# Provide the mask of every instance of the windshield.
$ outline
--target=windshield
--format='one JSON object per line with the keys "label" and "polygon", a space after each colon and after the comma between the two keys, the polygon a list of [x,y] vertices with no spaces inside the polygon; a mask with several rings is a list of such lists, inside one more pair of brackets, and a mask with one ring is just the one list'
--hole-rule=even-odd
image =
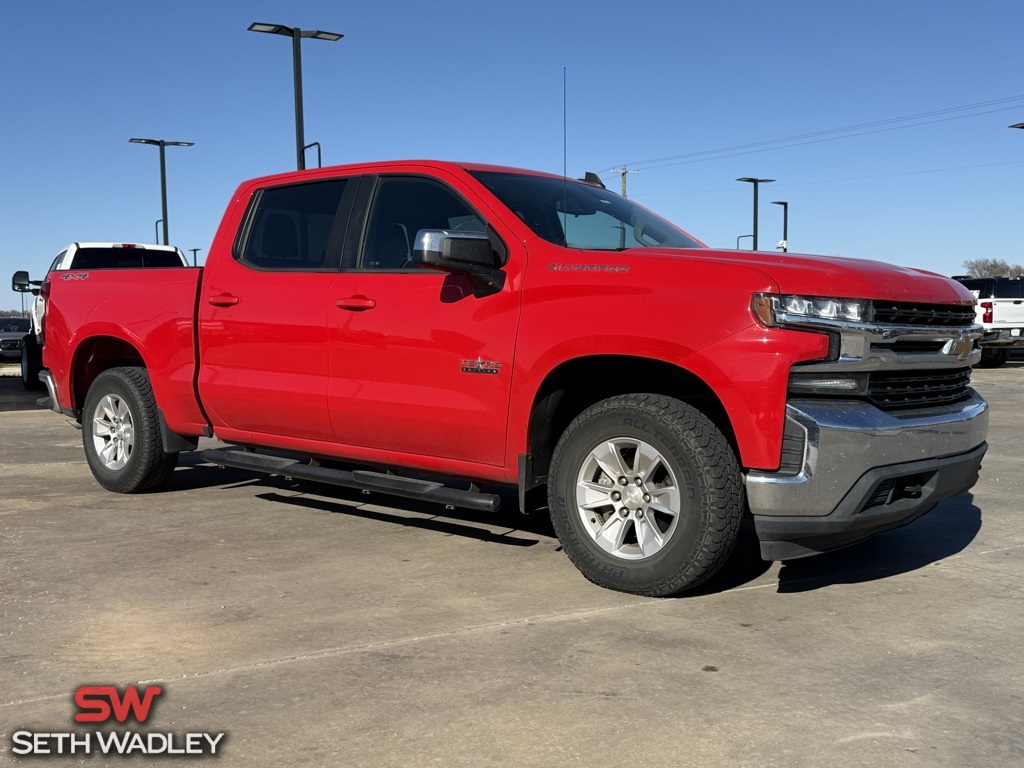
{"label": "windshield", "polygon": [[478,180],[540,237],[554,244],[571,248],[614,251],[642,247],[698,248],[703,246],[669,223],[629,200],[596,186],[557,178],[502,172],[476,171],[471,174]]}

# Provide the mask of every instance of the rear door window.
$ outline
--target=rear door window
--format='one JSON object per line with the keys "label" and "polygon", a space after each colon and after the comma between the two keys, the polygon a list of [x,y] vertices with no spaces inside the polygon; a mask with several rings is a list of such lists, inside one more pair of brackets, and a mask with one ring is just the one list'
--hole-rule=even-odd
{"label": "rear door window", "polygon": [[349,179],[334,179],[265,189],[258,193],[250,213],[244,245],[236,253],[236,258],[246,264],[259,269],[277,271],[329,270],[338,268],[346,230],[348,213],[356,184]]}

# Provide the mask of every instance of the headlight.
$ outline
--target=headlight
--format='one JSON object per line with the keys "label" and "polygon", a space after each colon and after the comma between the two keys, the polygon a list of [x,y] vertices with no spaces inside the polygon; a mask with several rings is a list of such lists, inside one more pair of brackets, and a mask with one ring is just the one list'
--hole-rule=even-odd
{"label": "headlight", "polygon": [[867,322],[870,302],[866,300],[788,295],[756,294],[753,299],[752,308],[756,317],[766,326],[776,326],[789,323],[805,323],[817,320],[831,320],[843,322]]}

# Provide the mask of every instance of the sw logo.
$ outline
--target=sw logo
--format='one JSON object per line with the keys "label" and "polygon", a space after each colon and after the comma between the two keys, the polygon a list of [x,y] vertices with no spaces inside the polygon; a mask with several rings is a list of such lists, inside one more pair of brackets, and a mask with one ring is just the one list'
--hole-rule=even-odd
{"label": "sw logo", "polygon": [[11,735],[10,753],[19,756],[77,755],[87,756],[96,754],[125,756],[140,755],[152,756],[219,755],[227,734],[223,732],[189,731],[179,732],[135,730],[130,727],[119,729],[117,725],[132,720],[139,724],[145,723],[151,715],[156,698],[165,692],[160,686],[137,687],[129,686],[120,689],[113,685],[90,685],[78,687],[72,698],[77,709],[73,718],[76,723],[108,724],[96,730],[15,730]]}
{"label": "sw logo", "polygon": [[75,721],[81,723],[96,723],[105,722],[113,717],[118,723],[124,723],[130,717],[139,723],[144,723],[148,718],[154,699],[162,693],[162,688],[158,686],[148,686],[140,698],[138,687],[130,686],[126,687],[123,694],[114,686],[109,685],[101,686],[82,686],[75,691],[74,699],[79,710],[74,717]]}

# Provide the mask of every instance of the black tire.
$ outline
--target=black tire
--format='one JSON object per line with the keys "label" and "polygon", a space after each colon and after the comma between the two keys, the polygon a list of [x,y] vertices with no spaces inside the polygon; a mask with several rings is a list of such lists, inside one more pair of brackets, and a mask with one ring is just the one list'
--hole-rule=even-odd
{"label": "black tire", "polygon": [[[714,424],[698,410],[673,398],[650,394],[630,394],[607,399],[587,409],[572,422],[561,437],[554,452],[548,479],[548,502],[553,526],[566,555],[589,580],[603,587],[648,596],[667,596],[694,588],[718,572],[733,551],[744,512],[744,491],[740,470],[731,446]],[[577,493],[587,494],[597,488],[596,499],[607,490],[612,504],[634,505],[640,509],[611,506],[585,510],[578,504]],[[616,456],[627,474],[612,482],[597,456],[603,450],[607,456]],[[648,556],[641,541],[641,524],[657,524],[663,544],[655,541]],[[678,489],[678,513],[673,517],[658,517],[661,500],[669,498],[673,488]],[[615,525],[624,534],[613,534],[621,544],[616,553],[606,548],[614,545],[600,535]],[[630,441],[637,441],[636,454],[629,458]],[[636,484],[643,491],[642,502],[630,486]],[[629,543],[628,525],[632,524],[635,544]],[[644,450],[658,459],[640,459]],[[622,478],[628,482],[619,490],[615,488]],[[646,510],[646,521],[637,513]],[[619,513],[625,520],[612,520]],[[649,471],[642,468],[647,460]]]}
{"label": "black tire", "polygon": [[23,338],[21,353],[21,375],[23,387],[28,390],[41,390],[44,386],[38,377],[42,367],[42,352],[34,334],[29,334]]}
{"label": "black tire", "polygon": [[1011,350],[1008,348],[987,348],[983,347],[980,361],[976,364],[978,368],[994,368],[1002,366],[1008,361]]}
{"label": "black tire", "polygon": [[[101,486],[117,493],[137,493],[154,489],[166,483],[174,470],[179,453],[165,453],[162,443],[155,400],[147,371],[140,367],[119,367],[106,370],[94,380],[86,397],[82,417],[83,443],[87,460],[94,476]],[[130,444],[126,444],[124,424],[130,424]],[[116,439],[122,441],[117,445],[110,445]],[[101,407],[101,403],[108,407],[106,412]]]}

